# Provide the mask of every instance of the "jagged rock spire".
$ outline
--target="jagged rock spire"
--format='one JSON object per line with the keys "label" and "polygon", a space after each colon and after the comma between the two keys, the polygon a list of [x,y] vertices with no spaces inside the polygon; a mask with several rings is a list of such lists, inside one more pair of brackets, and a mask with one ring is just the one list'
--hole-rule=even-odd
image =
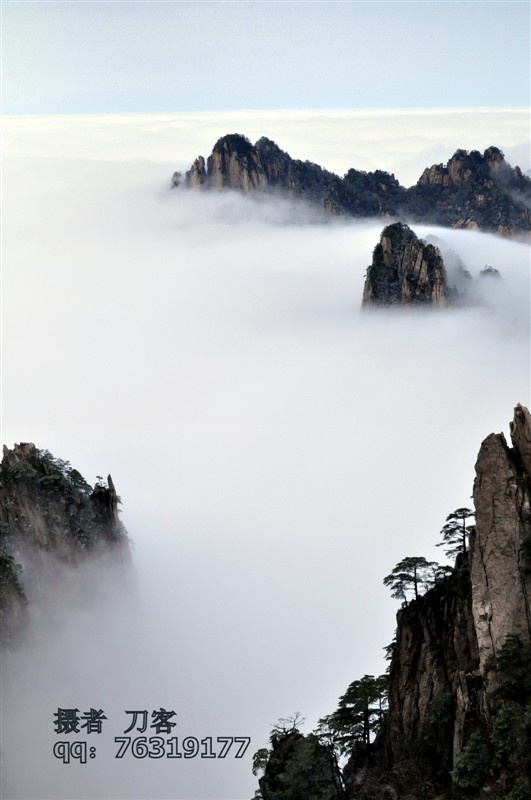
{"label": "jagged rock spire", "polygon": [[446,306],[448,293],[446,272],[443,260],[438,248],[421,240],[406,224],[398,222],[386,227],[382,232],[379,243],[374,249],[372,262],[367,271],[362,303],[363,306],[419,305]]}

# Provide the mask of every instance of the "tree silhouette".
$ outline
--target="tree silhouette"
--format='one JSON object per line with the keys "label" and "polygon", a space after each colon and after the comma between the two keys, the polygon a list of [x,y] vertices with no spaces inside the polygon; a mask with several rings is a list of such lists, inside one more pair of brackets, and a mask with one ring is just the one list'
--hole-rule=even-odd
{"label": "tree silhouette", "polygon": [[253,759],[253,774],[264,773],[259,779],[259,789],[254,796],[263,800],[329,800],[342,800],[345,796],[340,770],[332,748],[316,732],[304,736],[297,727],[305,721],[298,712],[289,718],[281,718],[274,726],[270,737],[271,749],[262,748],[255,753]]}
{"label": "tree silhouette", "polygon": [[377,677],[366,675],[362,678],[351,683],[344,694],[340,697],[338,709],[330,715],[319,720],[320,727],[318,731],[321,736],[328,736],[342,754],[349,754],[355,741],[361,742],[368,749],[371,743],[371,737],[377,734],[381,726],[387,702],[387,695],[389,679],[387,674]]}
{"label": "tree silhouette", "polygon": [[427,590],[433,586],[437,577],[437,572],[440,566],[437,562],[429,562],[423,557],[406,557],[397,564],[390,574],[383,579],[383,583],[391,588],[393,597],[405,601],[407,600],[407,591],[413,591],[415,600],[419,598],[419,591],[423,588]]}
{"label": "tree silhouette", "polygon": [[446,546],[445,555],[450,559],[455,559],[459,553],[466,553],[469,534],[474,530],[474,526],[466,524],[467,519],[475,516],[475,512],[467,508],[459,508],[447,516],[445,524],[441,531],[443,541],[435,545],[441,547]]}

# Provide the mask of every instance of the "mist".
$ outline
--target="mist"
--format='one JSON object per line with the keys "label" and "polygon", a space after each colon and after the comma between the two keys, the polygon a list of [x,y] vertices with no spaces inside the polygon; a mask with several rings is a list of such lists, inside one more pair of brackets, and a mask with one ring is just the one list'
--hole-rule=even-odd
{"label": "mist", "polygon": [[[30,441],[69,461],[90,481],[110,472],[123,502],[122,519],[133,542],[134,580],[95,563],[40,594],[24,646],[3,658],[3,796],[13,800],[79,798],[251,798],[258,780],[251,773],[252,753],[266,745],[274,721],[300,710],[310,731],[355,678],[385,671],[383,647],[393,638],[397,605],[381,581],[401,558],[414,554],[441,561],[438,534],[451,510],[471,503],[474,461],[484,436],[507,428],[516,402],[529,403],[529,250],[527,244],[480,233],[409,224],[421,237],[435,236],[460,258],[474,279],[488,263],[502,274],[498,282],[483,281],[471,306],[435,311],[360,311],[364,275],[384,224],[381,220],[325,219],[311,207],[281,199],[168,189],[173,169],[185,167],[191,149],[186,124],[143,126],[147,156],[142,161],[140,129],[131,122],[130,137],[136,144],[118,158],[116,147],[128,119],[111,134],[108,120],[95,118],[73,148],[71,122],[27,123],[4,167],[4,248],[3,441]],[[243,759],[116,759],[115,738],[130,724],[125,709],[175,709],[178,736],[252,737]],[[63,764],[52,756],[56,708],[103,709],[108,719],[97,742],[97,757],[85,765]],[[447,131],[430,123],[401,128],[405,147],[395,150],[397,163],[407,161],[420,137],[424,151],[439,147]],[[308,150],[335,152],[327,115],[304,129]],[[227,131],[198,114],[193,128],[212,143]],[[371,125],[382,135],[369,159],[394,150],[376,114]],[[170,163],[167,143],[157,161],[153,142],[172,131],[176,158]],[[274,123],[295,135],[300,125],[287,115]],[[502,118],[483,133],[493,137],[508,129]],[[266,127],[259,131],[302,158]],[[36,153],[51,140],[57,141],[46,159]],[[503,138],[488,143],[506,147]]]}

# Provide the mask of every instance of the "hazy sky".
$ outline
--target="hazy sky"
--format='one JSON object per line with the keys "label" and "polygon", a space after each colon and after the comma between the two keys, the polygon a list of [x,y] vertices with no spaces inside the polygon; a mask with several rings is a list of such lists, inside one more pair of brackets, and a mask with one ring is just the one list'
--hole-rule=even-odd
{"label": "hazy sky", "polygon": [[[383,161],[399,174],[418,174],[433,153],[451,154],[456,145],[494,143],[514,154],[528,147],[527,114],[503,110],[489,112],[386,114],[271,113],[97,116],[9,119],[4,124],[3,361],[3,441],[31,441],[70,461],[89,480],[111,473],[123,502],[123,519],[134,542],[137,596],[128,593],[114,572],[75,577],[69,582],[52,581],[53,594],[38,605],[33,641],[3,666],[5,800],[102,798],[241,799],[252,797],[251,752],[267,744],[270,725],[299,710],[311,730],[319,717],[332,712],[351,680],[384,670],[383,648],[392,638],[397,607],[381,580],[401,558],[412,554],[441,559],[435,543],[448,512],[470,503],[475,461],[481,440],[492,431],[507,430],[515,402],[529,403],[529,247],[524,243],[479,233],[412,226],[421,235],[435,234],[460,255],[474,277],[487,263],[499,269],[504,279],[474,307],[435,313],[359,313],[364,275],[382,228],[382,220],[340,220],[321,225],[307,208],[279,200],[256,201],[231,193],[205,194],[169,189],[171,173],[230,129],[273,135],[295,155],[318,154],[324,164],[348,163],[356,152],[364,165]],[[242,762],[116,760],[113,737],[123,733],[124,708],[162,706],[178,712],[180,736],[252,736],[250,752]],[[95,762],[76,769],[51,758],[53,713],[57,707],[96,707],[105,709],[109,723]]]}
{"label": "hazy sky", "polygon": [[172,2],[112,0],[54,2],[4,0],[2,4],[3,64],[3,109],[6,114],[167,111],[292,108],[389,108],[529,105],[530,99],[530,5],[527,1],[459,2],[303,2]]}

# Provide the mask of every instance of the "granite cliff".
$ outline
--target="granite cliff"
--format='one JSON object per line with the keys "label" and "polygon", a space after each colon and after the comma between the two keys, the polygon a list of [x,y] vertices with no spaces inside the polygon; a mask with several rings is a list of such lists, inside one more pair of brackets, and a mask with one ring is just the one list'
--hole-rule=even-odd
{"label": "granite cliff", "polygon": [[488,296],[489,282],[502,280],[499,271],[487,264],[475,278],[469,272],[459,255],[449,248],[440,237],[429,236],[423,241],[406,223],[396,222],[384,228],[374,249],[371,264],[367,267],[362,298],[362,307],[415,306],[419,307],[442,308],[450,305],[459,306],[484,305]]}
{"label": "granite cliff", "polygon": [[472,590],[472,608],[478,648],[480,674],[487,685],[493,681],[497,652],[509,634],[520,636],[523,641],[531,642],[531,566],[529,545],[531,541],[531,419],[528,409],[517,406],[511,428],[512,448],[508,446],[502,434],[488,436],[482,444],[476,466],[476,478],[474,486],[474,500],[476,507],[476,530],[470,540],[470,571]]}
{"label": "granite cliff", "polygon": [[430,305],[443,308],[447,303],[448,291],[446,269],[440,252],[435,245],[424,242],[405,224],[399,222],[388,226],[383,230],[379,242],[373,252],[372,262],[367,271],[362,300],[362,306],[417,305]]}
{"label": "granite cliff", "polygon": [[[294,159],[264,136],[253,145],[246,137],[239,134],[231,134],[218,139],[208,160],[200,155],[184,177],[185,186],[196,188],[228,188],[244,192],[278,192],[314,203],[333,214],[344,214],[356,217],[380,216],[386,218],[400,218],[443,225],[447,227],[477,229],[510,236],[531,232],[531,180],[517,167],[511,168],[498,148],[490,147],[482,154],[477,151],[458,150],[446,164],[433,165],[425,169],[416,184],[409,188],[402,187],[393,175],[379,169],[372,172],[350,169],[342,178],[311,162]],[[181,174],[175,172],[172,181],[173,187],[181,184]]]}
{"label": "granite cliff", "polygon": [[[349,758],[338,779],[326,777],[324,769],[304,800],[354,799],[367,800],[449,800],[454,797],[472,800],[531,800],[531,416],[527,408],[517,405],[511,425],[511,447],[502,434],[490,434],[482,443],[477,460],[473,495],[476,521],[470,533],[468,550],[459,553],[454,568],[423,595],[404,604],[397,615],[396,637],[389,649],[392,655],[387,681],[387,712],[382,712],[384,693],[372,691],[379,681],[369,676],[352,684],[335,713],[320,721],[321,727],[307,738],[329,755],[327,764],[336,766],[338,753]],[[287,733],[300,752],[283,756],[277,732],[271,751],[259,750],[254,763],[265,770],[259,786],[263,800],[288,800],[292,786],[310,769],[301,765],[302,746],[293,729]],[[268,778],[274,765],[274,793]],[[362,694],[363,685],[371,690]]]}
{"label": "granite cliff", "polygon": [[20,443],[10,449],[4,447],[3,458],[0,468],[0,608],[3,642],[10,641],[23,631],[33,602],[39,602],[43,581],[60,580],[63,569],[67,566],[75,566],[92,559],[114,559],[121,564],[130,562],[130,553],[127,535],[118,515],[118,498],[111,476],[107,477],[107,485],[100,480],[94,487],[89,486],[77,470],[73,469],[69,463],[53,457],[49,452],[40,450],[30,443]]}
{"label": "granite cliff", "polygon": [[[480,742],[486,760],[482,766],[478,755],[477,771],[469,786],[472,796],[508,797],[516,784],[521,785],[522,798],[531,794],[531,764],[521,763],[521,771],[510,763],[510,754],[504,752],[499,740],[502,719],[506,726],[512,712],[520,725],[520,715],[501,690],[508,678],[500,669],[505,647],[516,648],[509,658],[515,670],[518,651],[531,667],[531,511],[531,415],[527,409],[518,404],[511,427],[512,448],[508,446],[503,434],[491,434],[482,442],[475,468],[474,497],[476,524],[470,536],[468,553],[459,556],[452,576],[398,613],[397,638],[390,674],[388,727],[385,735],[390,774],[418,782],[418,792],[448,783],[452,774],[455,782],[463,784],[463,766],[471,741]],[[531,716],[523,724],[523,751],[531,745]]]}
{"label": "granite cliff", "polygon": [[518,167],[512,168],[506,163],[503,153],[497,147],[490,147],[481,154],[477,151],[457,150],[446,165],[438,164],[425,169],[412,194],[414,214],[417,218],[431,221],[434,214],[439,214],[441,219],[448,219],[451,227],[488,230],[504,235],[511,235],[516,231],[529,231],[531,226],[531,199],[528,179]]}

